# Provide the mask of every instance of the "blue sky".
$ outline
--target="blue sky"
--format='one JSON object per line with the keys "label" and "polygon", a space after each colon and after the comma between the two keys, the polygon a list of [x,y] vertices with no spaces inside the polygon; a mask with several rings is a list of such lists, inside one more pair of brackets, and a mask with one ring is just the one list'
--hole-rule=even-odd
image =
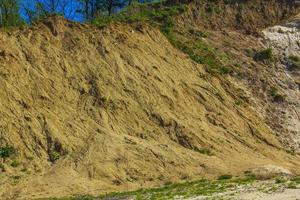
{"label": "blue sky", "polygon": [[[68,0],[68,3],[66,8],[65,11],[66,14],[65,17],[72,20],[80,22],[83,22],[84,19],[82,14],[78,12],[76,12],[76,8],[74,7],[80,8],[80,4],[75,0]],[[35,0],[22,0],[21,2],[20,9],[20,13],[23,18],[28,22],[28,17],[26,14],[24,7],[29,8],[32,10],[34,10],[36,2],[38,2]],[[40,0],[40,2],[47,1],[45,0]]]}
{"label": "blue sky", "polygon": [[[80,6],[79,0],[56,0],[59,1],[64,2],[64,1],[68,2],[67,6],[65,10],[66,15],[64,16],[67,18],[74,21],[83,22],[84,20],[82,13],[78,12],[75,11],[79,9],[80,9],[81,5]],[[28,22],[28,17],[25,12],[24,7],[29,8],[32,10],[34,10],[36,2],[46,2],[50,0],[20,0],[21,2],[20,9],[20,13],[23,18]],[[151,2],[149,1],[155,2],[160,0],[141,0],[138,2]],[[59,7],[58,8],[59,10]]]}

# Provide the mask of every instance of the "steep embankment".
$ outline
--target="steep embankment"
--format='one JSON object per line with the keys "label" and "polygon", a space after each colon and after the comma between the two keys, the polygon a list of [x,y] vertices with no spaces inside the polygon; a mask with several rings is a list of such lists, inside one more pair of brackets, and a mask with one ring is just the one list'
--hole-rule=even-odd
{"label": "steep embankment", "polygon": [[226,173],[238,175],[252,167],[268,164],[280,165],[298,173],[300,161],[300,157],[287,154],[270,129],[251,106],[245,93],[249,89],[244,85],[237,85],[235,80],[221,78],[207,73],[204,66],[193,61],[189,57],[173,47],[157,29],[144,25],[133,27],[126,25],[114,25],[102,30],[89,26],[68,22],[58,17],[54,17],[32,27],[10,33],[0,33],[0,82],[1,145],[9,144],[17,150],[15,156],[5,160],[2,167],[5,171],[0,174],[0,195],[4,198],[32,198],[81,194],[98,194],[113,190],[125,190],[189,178],[213,177]]}
{"label": "steep embankment", "polygon": [[[295,1],[277,1],[237,1],[237,3],[232,4],[222,1],[202,3],[196,2],[190,4],[187,11],[176,18],[177,21],[174,33],[179,40],[179,46],[185,51],[189,53],[194,60],[198,60],[205,65],[208,71],[231,74],[228,76],[222,76],[227,80],[235,83],[239,85],[244,85],[247,98],[250,103],[271,128],[273,132],[291,153],[299,152],[299,123],[300,119],[297,111],[299,108],[299,81],[297,70],[292,70],[288,63],[288,58],[291,54],[291,50],[297,55],[298,41],[298,30],[297,19],[292,27],[290,22],[285,26],[290,27],[286,34],[284,28],[269,34],[266,38],[261,31],[268,26],[281,23],[284,24],[288,19],[292,21],[294,13],[299,13],[299,2]],[[270,58],[262,59],[258,59],[259,55],[268,48],[274,49]],[[285,55],[282,55],[283,48],[288,49]]]}

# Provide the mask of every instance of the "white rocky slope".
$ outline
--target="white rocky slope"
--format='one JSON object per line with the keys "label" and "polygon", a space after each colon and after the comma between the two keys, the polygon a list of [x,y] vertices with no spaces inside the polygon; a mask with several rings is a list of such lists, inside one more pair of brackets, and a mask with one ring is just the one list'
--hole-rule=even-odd
{"label": "white rocky slope", "polygon": [[293,55],[300,55],[300,16],[299,16],[294,19],[294,20],[283,25],[274,26],[264,30],[263,33],[265,37],[269,42],[269,43],[275,50],[278,53],[284,56]]}
{"label": "white rocky slope", "polygon": [[287,127],[285,133],[280,137],[283,137],[283,141],[286,140],[288,144],[292,144],[291,147],[299,152],[300,144],[300,70],[293,70],[289,69],[288,62],[288,58],[291,56],[300,56],[300,14],[295,19],[283,25],[274,26],[264,30],[263,33],[269,47],[273,49],[275,53],[281,61],[276,67],[276,71],[274,74],[274,81],[280,90],[283,91],[286,96],[286,106],[282,106],[278,105],[276,108],[276,111],[281,122],[283,127]]}

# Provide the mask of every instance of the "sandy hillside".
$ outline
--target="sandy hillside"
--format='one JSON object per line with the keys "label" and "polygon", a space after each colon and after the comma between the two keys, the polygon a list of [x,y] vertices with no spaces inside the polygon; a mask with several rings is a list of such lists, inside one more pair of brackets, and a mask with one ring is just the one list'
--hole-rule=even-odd
{"label": "sandy hillside", "polygon": [[[21,30],[0,33],[0,122],[1,144],[10,144],[17,150],[16,157],[4,161],[5,172],[0,173],[0,196],[7,199],[26,199],[46,197],[58,197],[79,194],[98,194],[116,190],[126,190],[155,185],[187,178],[212,178],[225,173],[240,175],[250,168],[267,164],[279,165],[295,173],[299,173],[300,156],[287,154],[285,148],[247,98],[246,91],[251,92],[249,88],[232,78],[224,79],[207,73],[203,66],[191,60],[188,56],[172,46],[158,29],[145,25],[132,27],[128,25],[113,25],[102,30],[92,26],[82,25],[64,20],[59,17],[52,17],[43,22]],[[11,166],[12,161],[19,161],[19,166]],[[240,99],[246,99],[241,106],[236,102]]]}
{"label": "sandy hillside", "polygon": [[[280,1],[271,0],[267,1],[254,0],[233,4],[227,4],[222,1],[218,1],[218,3],[203,3],[195,1],[190,4],[187,11],[176,18],[176,24],[175,33],[186,43],[196,49],[198,48],[196,42],[203,41],[209,45],[204,46],[209,50],[214,49],[215,53],[219,61],[218,64],[231,68],[230,76],[221,76],[232,83],[232,78],[239,88],[242,84],[245,89],[248,98],[247,100],[260,116],[288,151],[300,153],[299,132],[300,116],[298,112],[300,106],[299,71],[291,69],[288,63],[288,57],[292,55],[299,56],[299,17],[295,17],[299,12],[299,5],[292,0]],[[272,58],[268,60],[259,60],[255,59],[256,54],[268,48],[272,49]],[[283,97],[284,101],[276,101],[272,95],[275,89],[276,94]],[[203,54],[203,52],[195,50],[196,54]],[[210,56],[210,53],[204,54],[206,56]],[[207,12],[207,10],[213,10],[213,12]]]}

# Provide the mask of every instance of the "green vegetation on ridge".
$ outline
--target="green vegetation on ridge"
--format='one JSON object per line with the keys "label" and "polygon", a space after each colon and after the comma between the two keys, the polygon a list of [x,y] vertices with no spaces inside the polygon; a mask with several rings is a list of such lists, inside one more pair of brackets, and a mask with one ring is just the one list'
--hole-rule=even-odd
{"label": "green vegetation on ridge", "polygon": [[[101,28],[105,27],[112,23],[129,23],[134,24],[143,23],[147,23],[153,26],[158,27],[170,42],[173,45],[185,53],[188,54],[191,59],[200,64],[204,65],[207,72],[214,74],[226,74],[232,71],[231,67],[225,66],[222,63],[220,57],[220,53],[212,46],[202,38],[207,38],[207,34],[201,31],[197,30],[190,30],[186,33],[177,33],[176,28],[173,21],[173,17],[181,14],[187,10],[187,5],[184,4],[166,5],[160,2],[155,3],[139,4],[135,4],[125,9],[118,14],[112,16],[108,16],[94,19],[91,23]],[[193,35],[193,42],[187,41],[182,40],[181,35]]]}

